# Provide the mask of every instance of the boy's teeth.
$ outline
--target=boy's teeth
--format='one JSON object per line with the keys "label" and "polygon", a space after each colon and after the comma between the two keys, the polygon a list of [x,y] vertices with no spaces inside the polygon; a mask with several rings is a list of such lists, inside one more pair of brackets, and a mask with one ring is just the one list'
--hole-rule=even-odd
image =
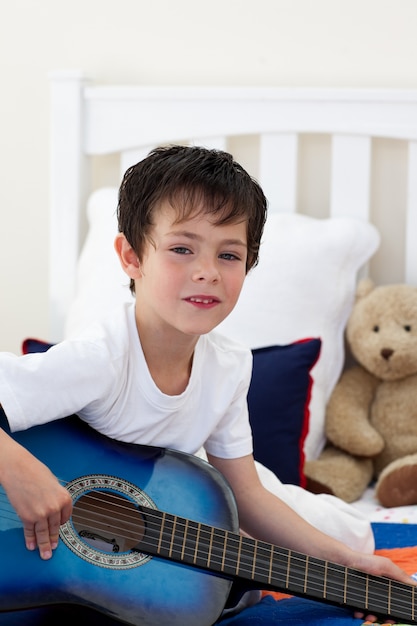
{"label": "boy's teeth", "polygon": [[194,302],[207,304],[213,301],[212,300],[212,299],[193,298],[192,298],[191,297],[191,301],[195,301]]}

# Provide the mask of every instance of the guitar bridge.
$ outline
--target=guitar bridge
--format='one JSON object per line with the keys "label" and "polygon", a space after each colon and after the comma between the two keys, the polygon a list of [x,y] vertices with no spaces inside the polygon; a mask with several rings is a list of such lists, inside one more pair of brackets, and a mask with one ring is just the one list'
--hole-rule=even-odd
{"label": "guitar bridge", "polygon": [[115,538],[110,539],[101,535],[86,530],[82,530],[78,532],[79,536],[83,538],[91,547],[108,552],[118,553],[120,551],[120,547]]}

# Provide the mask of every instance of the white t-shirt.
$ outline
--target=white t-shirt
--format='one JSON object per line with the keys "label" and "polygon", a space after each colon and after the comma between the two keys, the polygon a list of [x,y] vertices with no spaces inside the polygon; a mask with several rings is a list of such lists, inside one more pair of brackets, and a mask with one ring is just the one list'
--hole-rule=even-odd
{"label": "white t-shirt", "polygon": [[200,337],[195,348],[191,376],[187,387],[181,395],[172,396],[162,393],[154,383],[145,361],[135,323],[134,304],[127,304],[117,309],[101,323],[97,323],[79,337],[61,342],[47,352],[20,356],[0,352],[0,401],[5,411],[12,431],[22,430],[76,413],[98,431],[114,439],[135,443],[173,448],[193,454],[203,445],[209,454],[223,458],[235,458],[252,453],[252,438],[248,415],[246,397],[251,375],[252,359],[250,350],[214,332]]}

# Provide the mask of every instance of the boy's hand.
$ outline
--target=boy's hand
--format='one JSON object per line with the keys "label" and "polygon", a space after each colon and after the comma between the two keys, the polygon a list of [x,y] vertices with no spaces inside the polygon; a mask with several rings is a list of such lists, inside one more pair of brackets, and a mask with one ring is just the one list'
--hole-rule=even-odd
{"label": "boy's hand", "polygon": [[27,549],[32,550],[38,548],[42,559],[50,559],[53,551],[57,546],[59,537],[59,527],[69,519],[72,511],[72,500],[67,490],[61,486],[57,479],[45,465],[37,459],[24,448],[11,439],[2,448],[0,472],[0,481],[3,486],[12,505],[23,523],[25,541]]}

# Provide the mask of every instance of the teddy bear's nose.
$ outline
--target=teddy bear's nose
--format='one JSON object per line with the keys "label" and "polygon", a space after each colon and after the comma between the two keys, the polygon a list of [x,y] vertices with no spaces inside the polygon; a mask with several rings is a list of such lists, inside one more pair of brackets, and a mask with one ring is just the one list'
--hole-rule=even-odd
{"label": "teddy bear's nose", "polygon": [[393,350],[388,348],[385,348],[381,350],[381,355],[385,360],[389,360],[389,359],[392,355],[394,351]]}

